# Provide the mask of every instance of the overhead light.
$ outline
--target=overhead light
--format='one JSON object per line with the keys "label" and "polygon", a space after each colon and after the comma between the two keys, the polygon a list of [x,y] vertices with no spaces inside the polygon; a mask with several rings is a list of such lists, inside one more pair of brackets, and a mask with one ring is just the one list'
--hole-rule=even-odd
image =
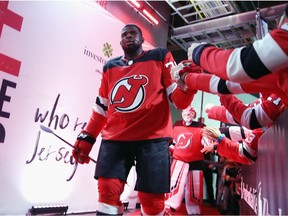
{"label": "overhead light", "polygon": [[126,0],[126,3],[130,5],[135,10],[144,18],[153,25],[157,25],[159,23],[157,19],[148,12],[145,8],[146,7],[142,5],[141,7],[140,3],[136,0]]}
{"label": "overhead light", "polygon": [[157,25],[159,23],[158,20],[157,20],[145,9],[143,9],[143,12],[153,23]]}
{"label": "overhead light", "polygon": [[140,8],[140,4],[135,0],[130,0],[131,3],[135,6],[137,7],[135,8]]}
{"label": "overhead light", "polygon": [[66,215],[66,214],[68,210],[68,206],[66,205],[34,205],[36,206],[32,206],[30,210],[29,208],[29,213],[32,215],[49,214],[57,214]]}
{"label": "overhead light", "polygon": [[137,11],[139,15],[140,15],[148,22],[152,25],[154,25],[154,24],[145,14],[140,11]]}

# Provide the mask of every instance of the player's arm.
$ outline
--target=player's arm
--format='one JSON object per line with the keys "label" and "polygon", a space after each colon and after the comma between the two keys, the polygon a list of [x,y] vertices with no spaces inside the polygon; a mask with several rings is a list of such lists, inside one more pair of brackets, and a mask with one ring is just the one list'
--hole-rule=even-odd
{"label": "player's arm", "polygon": [[103,74],[101,85],[99,90],[99,94],[96,99],[91,115],[86,126],[85,127],[78,136],[74,145],[76,149],[73,149],[72,154],[76,161],[81,164],[85,163],[89,163],[90,160],[88,156],[95,142],[97,137],[107,122],[107,118],[108,100],[104,95],[107,95],[107,85],[105,81],[104,75]]}
{"label": "player's arm", "polygon": [[204,131],[205,136],[209,137],[216,140],[218,144],[214,144],[213,149],[220,155],[228,159],[228,160],[244,164],[252,164],[251,159],[246,157],[245,155],[241,154],[241,149],[243,149],[240,143],[240,142],[232,140],[228,138],[223,134],[222,134],[218,128],[212,127],[206,127],[205,126]]}
{"label": "player's arm", "polygon": [[221,95],[220,100],[221,104],[226,107],[227,111],[232,115],[235,120],[245,127],[250,129],[254,129],[269,126],[278,118],[280,114],[284,112],[285,108],[280,98],[273,94],[266,98],[262,98],[261,103],[254,103],[257,105],[253,106],[252,104],[246,105],[240,100],[233,95]]}
{"label": "player's arm", "polygon": [[227,50],[214,47],[210,45],[196,43],[191,45],[191,46],[188,50],[188,59],[193,61],[196,65],[200,66],[205,70],[226,80],[230,80],[236,82],[249,82],[277,71],[282,70],[288,67],[288,49],[287,42],[288,38],[287,23],[287,18],[283,25],[279,28],[272,31],[260,40],[256,41],[250,46]]}
{"label": "player's arm", "polygon": [[251,129],[258,128],[259,126],[259,122],[256,117],[254,108],[245,104],[240,100],[233,95],[221,95],[220,97],[220,101],[223,106],[227,109],[227,111],[235,120],[237,122],[241,125],[245,126],[247,128]]}
{"label": "player's arm", "polygon": [[225,158],[227,154],[231,159],[234,158],[233,162],[234,161],[243,164],[250,164],[254,163],[257,159],[257,155],[258,141],[261,136],[264,132],[264,130],[260,129],[251,130],[249,134],[248,132],[247,138],[237,142],[238,146],[238,150],[236,155],[236,150],[233,154],[229,155],[230,152],[231,154],[231,147],[233,144],[233,140],[230,144],[228,141],[226,145],[220,145],[223,144],[219,142],[217,149],[218,154],[225,154]]}
{"label": "player's arm", "polygon": [[224,106],[222,106],[211,104],[207,104],[204,109],[207,114],[208,118],[211,119],[226,123],[233,124],[238,124],[233,117],[227,110]]}
{"label": "player's arm", "polygon": [[185,77],[184,81],[188,88],[189,89],[195,89],[214,94],[234,94],[253,93],[257,93],[261,92],[266,93],[271,93],[275,89],[273,85],[267,85],[267,82],[275,83],[280,82],[276,76],[271,77],[267,76],[263,77],[258,80],[252,82],[246,83],[238,83],[222,79],[214,75],[204,73],[198,74],[192,73],[188,73]]}
{"label": "player's arm", "polygon": [[[95,142],[97,137],[103,128],[106,124],[107,120],[108,119],[97,111],[100,108],[96,108],[98,107],[97,102],[93,110],[89,120],[86,126],[85,127],[78,136],[74,146],[77,150],[73,149],[72,154],[76,161],[82,164],[85,163],[89,163],[90,160],[88,156]],[[99,98],[97,98],[98,102]]]}
{"label": "player's arm", "polygon": [[229,81],[224,80],[214,75],[204,73],[198,74],[191,73],[187,74],[184,81],[188,88],[189,89],[195,89],[214,94],[235,94],[246,93],[242,88],[241,84]]}
{"label": "player's arm", "polygon": [[241,125],[232,125],[234,126],[225,127],[221,127],[220,126],[219,131],[222,132],[220,133],[226,135],[224,136],[230,139],[230,140],[237,141],[241,140],[246,138],[246,135],[244,129]]}

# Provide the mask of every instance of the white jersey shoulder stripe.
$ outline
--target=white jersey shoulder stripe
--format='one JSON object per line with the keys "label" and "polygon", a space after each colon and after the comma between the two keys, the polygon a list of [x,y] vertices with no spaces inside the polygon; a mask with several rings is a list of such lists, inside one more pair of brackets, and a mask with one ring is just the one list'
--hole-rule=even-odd
{"label": "white jersey shoulder stripe", "polygon": [[288,57],[285,53],[272,37],[270,34],[267,34],[262,40],[258,40],[253,43],[253,46],[260,59],[265,66],[272,72],[277,71],[281,69],[286,68],[288,67]]}

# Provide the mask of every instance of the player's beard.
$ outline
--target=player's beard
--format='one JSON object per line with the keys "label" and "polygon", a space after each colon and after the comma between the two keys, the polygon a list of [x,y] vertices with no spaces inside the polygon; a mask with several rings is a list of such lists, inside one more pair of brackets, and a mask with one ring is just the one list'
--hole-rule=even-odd
{"label": "player's beard", "polygon": [[123,47],[124,52],[128,54],[134,54],[141,46],[141,44],[134,44],[132,45],[131,45],[127,47]]}

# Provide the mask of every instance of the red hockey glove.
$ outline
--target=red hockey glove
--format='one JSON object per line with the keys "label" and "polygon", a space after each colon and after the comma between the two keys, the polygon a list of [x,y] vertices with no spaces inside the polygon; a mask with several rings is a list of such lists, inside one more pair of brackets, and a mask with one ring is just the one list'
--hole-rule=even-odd
{"label": "red hockey glove", "polygon": [[76,141],[74,145],[75,149],[73,149],[72,154],[74,158],[78,163],[82,164],[86,163],[88,164],[90,160],[90,159],[88,156],[92,148],[94,143],[95,143],[96,139],[88,134],[83,130],[78,136]]}
{"label": "red hockey glove", "polygon": [[189,60],[185,60],[181,62],[183,65],[184,66],[182,70],[180,72],[179,70],[179,75],[183,75],[183,73],[202,73],[203,71],[201,67],[196,65],[195,63]]}

